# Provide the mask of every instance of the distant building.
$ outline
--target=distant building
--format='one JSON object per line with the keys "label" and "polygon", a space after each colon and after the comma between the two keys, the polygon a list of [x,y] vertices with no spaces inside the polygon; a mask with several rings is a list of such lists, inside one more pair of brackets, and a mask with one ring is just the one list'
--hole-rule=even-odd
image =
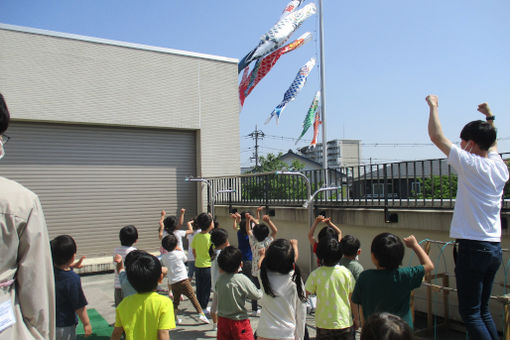
{"label": "distant building", "polygon": [[302,155],[294,152],[290,149],[287,153],[283,154],[280,158],[280,160],[287,164],[288,164],[289,168],[291,167],[293,162],[296,161],[300,162],[304,166],[302,170],[305,171],[322,169],[322,164]]}
{"label": "distant building", "polygon": [[[328,162],[328,168],[337,168],[349,166],[355,166],[360,164],[360,141],[358,140],[335,139],[327,142]],[[322,143],[317,143],[316,147],[309,147],[311,146],[304,147],[298,150],[304,157],[318,163],[322,164],[322,158],[323,150]]]}

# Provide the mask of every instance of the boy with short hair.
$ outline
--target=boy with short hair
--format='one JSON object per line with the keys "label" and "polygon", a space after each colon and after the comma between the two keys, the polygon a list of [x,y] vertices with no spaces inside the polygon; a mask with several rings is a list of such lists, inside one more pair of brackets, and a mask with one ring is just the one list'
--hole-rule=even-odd
{"label": "boy with short hair", "polygon": [[177,324],[179,324],[181,320],[177,318],[177,312],[180,301],[181,295],[186,295],[198,313],[198,319],[202,322],[208,324],[209,320],[205,315],[196,297],[187,274],[185,263],[187,258],[183,250],[178,247],[178,240],[176,236],[171,234],[164,237],[162,241],[162,246],[166,251],[166,253],[162,255],[161,261],[166,268],[168,268],[168,277],[169,287],[173,295],[174,312],[176,317]]}
{"label": "boy with short hair", "polygon": [[[314,221],[308,233],[308,237],[313,253],[317,255],[317,251],[318,243],[322,238],[336,238],[339,242],[342,238],[342,231],[332,222],[331,217],[326,218],[323,214],[319,214]],[[314,236],[315,231],[317,227],[320,223],[324,223],[327,225],[321,229],[318,234],[316,239]],[[320,267],[321,264],[319,259],[317,256],[317,263]]]}
{"label": "boy with short hair", "polygon": [[350,235],[346,235],[340,240],[340,245],[342,252],[343,256],[340,260],[339,264],[344,266],[350,270],[354,277],[357,282],[359,276],[364,269],[362,265],[358,262],[356,258],[361,252],[359,239],[354,236]]}
{"label": "boy with short hair", "polygon": [[[260,255],[262,248],[265,251],[274,240],[277,233],[277,228],[268,215],[263,215],[262,220],[268,224],[260,223],[248,213],[246,213],[246,221],[245,226],[248,236],[252,254],[252,269],[251,273],[255,286],[260,290],[259,274],[260,270],[258,265],[261,255]],[[260,310],[256,309],[252,311],[254,316],[255,316],[260,314]],[[251,226],[252,222],[255,223],[252,230]],[[251,307],[257,307],[254,302]],[[260,210],[257,208],[257,216]]]}
{"label": "boy with short hair", "polygon": [[410,292],[421,285],[424,275],[434,270],[434,265],[427,254],[418,243],[415,237],[411,235],[404,239],[404,244],[415,252],[421,265],[410,267],[400,267],[405,251],[404,245],[399,237],[390,233],[381,233],[374,238],[371,248],[372,261],[377,268],[363,271],[357,281],[352,298],[353,302],[362,306],[363,315],[365,319],[375,313],[386,312],[401,316],[412,328],[413,326],[410,310]]}
{"label": "boy with short hair", "polygon": [[206,311],[207,305],[209,300],[211,289],[211,259],[209,254],[209,250],[211,243],[211,235],[208,233],[214,228],[214,223],[212,217],[207,213],[200,213],[194,221],[201,230],[193,239],[191,245],[195,260],[196,286],[196,295],[202,309],[202,310]]}
{"label": "boy with short hair", "polygon": [[330,339],[353,340],[353,329],[359,328],[359,314],[358,307],[351,303],[351,296],[354,289],[355,281],[353,276],[347,268],[338,264],[342,255],[339,242],[334,238],[323,238],[319,240],[317,248],[317,255],[323,264],[312,272],[306,281],[305,288],[308,295],[313,294],[317,294],[317,306],[315,314],[317,330],[316,339]]}
{"label": "boy with short hair", "polygon": [[166,340],[170,339],[169,330],[175,328],[175,323],[172,303],[167,296],[163,296],[157,293],[156,289],[158,285],[163,279],[163,273],[160,261],[154,256],[142,251],[137,251],[141,253],[126,263],[126,270],[129,281],[138,293],[127,297],[125,297],[116,309],[116,316],[115,327],[110,340],[120,340],[122,334],[124,331],[127,340],[141,339],[148,340]]}
{"label": "boy with short hair", "polygon": [[76,326],[78,322],[76,315],[79,317],[83,324],[85,336],[89,336],[92,332],[92,329],[86,308],[87,302],[83,292],[79,275],[74,272],[71,267],[75,259],[77,247],[73,238],[68,235],[62,235],[57,237],[50,242],[52,255],[54,264],[55,286],[56,318],[56,339],[75,339],[76,335]]}
{"label": "boy with short hair", "polygon": [[[119,237],[121,244],[121,246],[114,249],[113,256],[115,260],[115,255],[119,255],[122,257],[122,261],[124,261],[127,254],[136,249],[133,245],[137,241],[138,237],[138,233],[136,227],[132,225],[129,225],[122,228],[119,233]],[[121,285],[119,278],[119,271],[116,269],[114,273],[114,301],[116,308],[122,300],[123,296]]]}
{"label": "boy with short hair", "polygon": [[215,285],[215,289],[218,298],[217,311],[218,316],[217,337],[218,340],[253,340],[253,333],[245,306],[246,299],[253,299],[257,300],[262,297],[262,293],[253,283],[248,277],[241,273],[242,257],[240,250],[231,246],[224,248],[218,256],[218,265],[221,273]]}

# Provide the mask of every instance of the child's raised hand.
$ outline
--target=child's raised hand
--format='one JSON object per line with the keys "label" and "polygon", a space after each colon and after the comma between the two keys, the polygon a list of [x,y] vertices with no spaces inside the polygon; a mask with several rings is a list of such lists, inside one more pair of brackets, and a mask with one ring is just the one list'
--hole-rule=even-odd
{"label": "child's raised hand", "polygon": [[291,245],[292,246],[297,248],[298,244],[298,240],[296,239],[293,239],[289,240],[289,241]]}
{"label": "child's raised hand", "polygon": [[262,220],[267,223],[271,222],[270,221],[270,216],[268,215],[263,215]]}
{"label": "child's raised hand", "polygon": [[113,259],[115,263],[121,263],[122,261],[122,256],[118,254],[115,254],[114,259]]}
{"label": "child's raised hand", "polygon": [[180,211],[181,214],[185,214],[186,210],[185,208],[181,208]]}
{"label": "child's raised hand", "polygon": [[438,96],[436,95],[429,95],[426,97],[426,101],[430,108],[431,107],[438,107]]}
{"label": "child's raised hand", "polygon": [[265,207],[261,206],[257,208],[257,212],[259,212],[263,210],[264,208]]}
{"label": "child's raised hand", "polygon": [[166,216],[166,211],[164,209],[161,211],[161,215],[162,217]]}
{"label": "child's raised hand", "polygon": [[414,235],[411,235],[403,239],[404,243],[405,243],[406,247],[410,248],[414,248],[418,243]]}
{"label": "child's raised hand", "polygon": [[325,219],[326,218],[322,215],[318,215],[315,220],[316,223],[319,223],[324,221]]}
{"label": "child's raised hand", "polygon": [[85,260],[86,256],[81,256],[79,260],[72,265],[72,267],[78,269],[83,268],[83,261]]}
{"label": "child's raised hand", "polygon": [[331,217],[327,217],[329,218],[325,218],[321,221],[324,223],[328,225],[332,224],[331,223]]}

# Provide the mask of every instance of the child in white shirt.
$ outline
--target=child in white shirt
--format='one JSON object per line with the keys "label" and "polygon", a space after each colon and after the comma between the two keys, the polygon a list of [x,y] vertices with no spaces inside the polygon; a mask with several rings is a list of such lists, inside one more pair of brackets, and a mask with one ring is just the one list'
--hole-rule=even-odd
{"label": "child in white shirt", "polygon": [[[268,215],[263,215],[262,220],[268,224],[258,223],[258,220],[254,219],[252,215],[246,214],[246,219],[249,223],[245,223],[247,233],[249,237],[249,242],[251,247],[252,255],[252,273],[253,277],[258,278],[259,276],[259,268],[258,264],[260,257],[260,250],[265,249],[271,244],[276,236],[277,232],[277,228],[276,227]],[[250,228],[252,220],[255,224],[251,230],[251,226]],[[269,227],[272,231],[270,233]],[[257,281],[256,285],[259,283]]]}
{"label": "child in white shirt", "polygon": [[181,294],[187,296],[195,308],[198,314],[198,319],[204,323],[209,323],[209,321],[205,315],[195,295],[192,287],[188,278],[185,263],[187,259],[186,255],[181,249],[177,247],[177,237],[171,234],[164,237],[162,241],[162,246],[168,253],[163,254],[161,260],[163,264],[168,270],[168,280],[173,296],[174,312],[176,316],[176,321],[178,325],[181,320],[177,318],[177,311],[180,301]]}
{"label": "child in white shirt", "polygon": [[263,295],[260,303],[262,306],[261,316],[258,324],[257,335],[259,340],[278,339],[303,339],[305,332],[306,306],[305,303],[306,299],[304,287],[301,277],[299,268],[296,263],[298,256],[297,240],[276,239],[265,251],[261,251],[262,255],[260,259],[260,277],[263,288]]}

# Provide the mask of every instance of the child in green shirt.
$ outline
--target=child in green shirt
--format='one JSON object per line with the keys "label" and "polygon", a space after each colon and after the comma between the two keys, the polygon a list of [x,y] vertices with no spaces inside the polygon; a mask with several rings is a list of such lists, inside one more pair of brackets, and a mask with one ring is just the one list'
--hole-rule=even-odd
{"label": "child in green shirt", "polygon": [[429,257],[419,244],[413,235],[404,239],[405,246],[413,250],[416,254],[421,265],[410,267],[400,267],[405,250],[402,240],[396,235],[389,233],[383,233],[376,236],[371,244],[372,261],[377,268],[363,271],[357,280],[352,299],[354,303],[362,306],[362,310],[365,320],[375,313],[387,312],[402,317],[412,328],[413,326],[410,310],[410,294],[413,289],[420,287],[425,274],[430,272],[435,268]]}
{"label": "child in green shirt", "polygon": [[156,293],[157,285],[162,281],[164,276],[160,261],[155,257],[143,251],[136,250],[132,252],[139,252],[135,258],[126,264],[126,270],[129,281],[138,293],[124,298],[116,310],[116,316],[115,327],[110,340],[120,340],[123,332],[126,334],[126,340],[144,339],[149,340],[170,340],[169,330],[175,328],[175,322],[172,302],[168,297]]}
{"label": "child in green shirt", "polygon": [[209,233],[214,227],[214,221],[210,214],[202,213],[196,217],[195,221],[196,225],[202,230],[193,239],[191,245],[195,261],[196,285],[196,295],[202,309],[206,312],[211,290],[211,258],[209,254],[209,249],[211,245],[211,236]]}

